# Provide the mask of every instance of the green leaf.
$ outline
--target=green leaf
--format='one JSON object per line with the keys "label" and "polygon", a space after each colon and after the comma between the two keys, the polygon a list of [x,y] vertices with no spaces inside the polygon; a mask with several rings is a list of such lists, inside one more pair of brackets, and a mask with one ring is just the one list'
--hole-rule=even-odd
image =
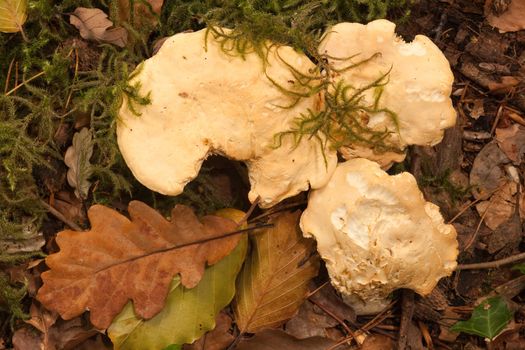
{"label": "green leaf", "polygon": [[0,32],[9,33],[13,33],[17,32],[22,31],[22,26],[25,22],[27,18],[27,0],[0,0]]}
{"label": "green leaf", "polygon": [[460,321],[451,327],[451,330],[455,332],[462,332],[480,336],[492,340],[504,329],[513,316],[504,299],[500,296],[496,297],[488,298],[475,308],[469,320],[465,321]]}
{"label": "green leaf", "polygon": [[173,344],[170,345],[163,349],[164,350],[177,350],[181,349],[181,345]]}
{"label": "green leaf", "polygon": [[230,303],[235,293],[235,280],[244,260],[247,247],[247,238],[243,237],[238,245],[232,253],[214,265],[207,268],[202,279],[195,288],[189,289],[182,286],[178,277],[174,278],[164,309],[154,317],[148,320],[144,320],[136,317],[131,301],[127,304],[108,329],[109,336],[113,342],[115,350],[132,350],[136,349],[147,350],[169,349],[174,350],[180,349],[182,344],[193,342],[205,333],[215,327],[215,319],[220,310]]}
{"label": "green leaf", "polygon": [[521,263],[523,264],[519,264],[512,267],[512,270],[516,270],[522,273],[523,274],[525,274],[525,263]]}

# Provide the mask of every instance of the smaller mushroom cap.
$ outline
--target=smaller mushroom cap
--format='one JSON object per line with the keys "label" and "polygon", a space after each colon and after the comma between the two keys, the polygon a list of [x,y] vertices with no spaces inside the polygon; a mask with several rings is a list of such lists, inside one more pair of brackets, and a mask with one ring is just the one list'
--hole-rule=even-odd
{"label": "smaller mushroom cap", "polygon": [[358,314],[377,313],[388,304],[388,294],[399,288],[410,288],[422,295],[429,294],[441,278],[450,275],[457,265],[458,245],[456,239],[456,232],[453,226],[445,224],[437,206],[425,201],[413,176],[407,172],[392,176],[384,172],[377,163],[361,158],[357,158],[338,165],[330,181],[325,187],[311,192],[307,208],[302,215],[300,225],[304,235],[316,237],[318,250],[325,262],[333,285],[342,293],[345,301],[352,305]]}
{"label": "smaller mushroom cap", "polygon": [[[340,23],[328,29],[319,47],[320,54],[327,55],[329,63],[337,70],[373,57],[370,61],[353,68],[334,73],[334,80],[340,79],[357,88],[366,86],[388,72],[388,82],[382,89],[379,104],[379,108],[387,108],[397,114],[398,128],[384,112],[371,114],[367,126],[377,130],[387,129],[392,132],[391,142],[402,150],[406,145],[434,145],[440,142],[443,136],[444,129],[451,127],[455,124],[456,115],[450,97],[454,77],[447,60],[438,47],[427,36],[417,35],[413,41],[408,43],[395,34],[395,24],[386,20],[376,20],[365,25],[357,23]],[[370,89],[365,94],[366,102],[372,106],[378,89]]]}

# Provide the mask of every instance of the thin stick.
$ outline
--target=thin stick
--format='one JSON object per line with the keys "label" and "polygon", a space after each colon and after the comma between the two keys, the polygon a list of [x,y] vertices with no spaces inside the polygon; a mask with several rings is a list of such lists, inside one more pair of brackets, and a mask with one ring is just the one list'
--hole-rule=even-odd
{"label": "thin stick", "polygon": [[414,292],[405,288],[402,292],[401,301],[401,319],[399,329],[399,335],[397,343],[397,349],[405,349],[407,345],[409,328],[412,323],[412,320],[415,308],[414,299]]}
{"label": "thin stick", "polygon": [[[77,78],[79,65],[79,57],[77,48],[75,48],[73,52],[75,53],[75,68],[74,73],[73,82],[75,82]],[[74,90],[72,86],[68,95],[64,109],[67,110],[68,107],[72,97]]]}
{"label": "thin stick", "polygon": [[321,304],[313,299],[307,299],[314,304],[335,320],[345,329],[348,334],[352,336],[355,340],[355,333],[349,328],[347,324],[331,311]]}
{"label": "thin stick", "polygon": [[525,260],[525,253],[522,253],[515,255],[502,259],[488,262],[468,264],[461,264],[456,267],[456,271],[461,270],[485,269],[497,268],[501,266],[511,264],[518,261]]}
{"label": "thin stick", "polygon": [[275,207],[262,214],[257,216],[250,220],[251,222],[256,221],[276,213],[285,210],[296,207],[300,205],[306,204],[307,202],[306,200],[303,200],[299,201],[280,206],[281,207],[275,208]]}
{"label": "thin stick", "polygon": [[500,104],[497,110],[496,117],[491,129],[490,134],[493,135],[496,129],[501,117],[503,109],[505,108],[503,104]]}
{"label": "thin stick", "polygon": [[312,291],[308,293],[306,298],[308,299],[309,298],[313,295],[315,294],[329,283],[328,281],[324,282],[323,284]]}
{"label": "thin stick", "polygon": [[9,82],[11,77],[11,74],[14,62],[15,62],[15,58],[13,58],[10,63],[9,66],[5,83],[4,92],[5,93],[6,93],[9,86]]}
{"label": "thin stick", "polygon": [[264,228],[273,227],[273,224],[262,224],[258,225],[249,227],[225,233],[218,236],[201,239],[181,244],[174,246],[168,248],[160,249],[156,251],[142,255],[137,256],[112,264],[106,266],[93,272],[99,273],[119,265],[132,262],[143,258],[146,256],[151,256],[182,248],[194,245],[196,245],[225,238],[228,237],[241,234],[249,231],[256,230]]}
{"label": "thin stick", "polygon": [[43,207],[50,212],[49,213],[56,217],[58,219],[71,228],[76,231],[83,231],[83,230],[80,226],[68,219],[61,213],[56,209],[43,200],[39,200]]}
{"label": "thin stick", "polygon": [[251,205],[249,209],[246,213],[237,224],[238,224],[239,228],[241,226],[248,221],[248,219],[251,215],[260,201],[260,196],[257,196],[257,197]]}
{"label": "thin stick", "polygon": [[39,73],[24,81],[6,93],[5,96],[9,96],[10,95],[26,84],[35,79],[41,76],[46,73],[43,71]]}
{"label": "thin stick", "polygon": [[447,224],[451,224],[458,218],[467,210],[474,205],[483,200],[486,200],[486,198],[480,198],[473,201],[460,210],[451,220],[447,222]]}
{"label": "thin stick", "polygon": [[475,231],[470,239],[466,245],[463,249],[463,251],[467,251],[475,241],[477,237],[482,224],[493,202],[489,202],[479,221]]}

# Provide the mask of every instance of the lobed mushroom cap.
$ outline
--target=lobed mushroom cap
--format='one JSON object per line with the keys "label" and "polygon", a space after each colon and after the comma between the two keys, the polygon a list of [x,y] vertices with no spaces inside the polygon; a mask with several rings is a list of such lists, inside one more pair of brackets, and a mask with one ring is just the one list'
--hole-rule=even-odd
{"label": "lobed mushroom cap", "polygon": [[142,94],[151,93],[152,104],[138,108],[141,116],[135,115],[125,100],[121,106],[117,128],[118,143],[123,157],[136,178],[149,189],[168,195],[179,195],[187,183],[197,176],[203,161],[209,154],[218,154],[233,159],[247,162],[252,187],[249,195],[250,201],[261,196],[261,206],[267,207],[307,189],[321,187],[327,182],[337,162],[335,151],[325,148],[326,162],[318,142],[309,142],[306,137],[296,146],[292,137],[284,137],[281,147],[275,147],[274,135],[291,128],[292,121],[308,108],[313,108],[313,98],[305,98],[289,109],[292,101],[274,82],[283,87],[295,88],[298,83],[288,66],[306,74],[315,66],[307,57],[286,46],[271,46],[268,51],[266,66],[256,53],[247,53],[243,57],[226,54],[217,40],[206,29],[192,33],[181,33],[167,39],[157,54],[140,65],[131,83],[140,82]]}
{"label": "lobed mushroom cap", "polygon": [[[379,78],[383,74],[389,72],[388,83],[383,87],[379,107],[389,109],[397,114],[398,128],[385,113],[381,112],[371,115],[367,125],[373,129],[382,130],[387,129],[392,132],[392,141],[402,149],[407,145],[435,145],[441,141],[445,129],[455,124],[456,115],[450,97],[454,77],[447,60],[438,47],[427,36],[417,35],[413,41],[408,43],[395,34],[395,24],[386,20],[376,20],[365,25],[357,23],[339,23],[328,29],[319,47],[319,53],[327,56],[329,62],[336,69],[340,69],[374,56],[370,61],[359,66],[339,73],[334,72],[334,80],[342,79],[346,83],[359,88],[367,85]],[[372,104],[374,100],[374,89],[365,93],[368,104]]]}
{"label": "lobed mushroom cap", "polygon": [[425,201],[413,176],[406,172],[391,177],[380,168],[379,164],[362,158],[357,158],[338,165],[329,183],[323,188],[311,191],[307,208],[302,214],[300,225],[304,235],[316,237],[318,250],[325,261],[333,285],[342,293],[345,300],[354,307],[358,314],[377,313],[388,304],[387,298],[392,291],[399,288],[410,288],[422,295],[429,294],[442,277],[450,275],[455,268],[458,248],[454,226],[445,224],[437,206]]}

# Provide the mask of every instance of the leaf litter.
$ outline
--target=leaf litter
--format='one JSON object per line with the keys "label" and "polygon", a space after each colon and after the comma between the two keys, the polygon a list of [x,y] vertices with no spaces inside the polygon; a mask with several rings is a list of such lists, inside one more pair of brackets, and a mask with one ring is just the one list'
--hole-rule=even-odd
{"label": "leaf litter", "polygon": [[136,313],[143,318],[148,319],[160,312],[164,305],[172,278],[179,273],[181,277],[181,284],[188,288],[194,288],[203,276],[206,264],[213,265],[230,253],[240,240],[239,235],[177,248],[179,246],[199,240],[219,237],[224,233],[234,231],[238,224],[233,221],[215,216],[205,216],[199,220],[190,208],[180,205],[174,208],[169,222],[160,214],[140,201],[131,201],[128,208],[131,220],[113,210],[101,205],[92,206],[87,213],[92,226],[90,231],[80,232],[68,230],[60,232],[55,239],[61,251],[46,257],[46,263],[50,269],[42,274],[43,285],[36,297],[47,309],[58,312],[65,320],[77,316],[89,309],[91,321],[96,327],[103,329],[108,327],[113,319],[129,300],[133,300]]}
{"label": "leaf litter", "polygon": [[113,27],[113,23],[103,11],[97,8],[90,8],[78,7],[70,17],[70,23],[78,29],[82,38],[87,40],[91,40],[104,43],[109,43],[121,47],[125,47],[128,40],[128,34],[126,29],[121,27]]}
{"label": "leaf litter", "polygon": [[[515,209],[515,201],[517,194],[511,182],[512,176],[509,174],[508,167],[513,165],[518,171],[518,179],[522,176],[522,168],[520,168],[523,162],[523,145],[522,133],[517,126],[520,122],[518,113],[515,118],[516,123],[509,122],[508,119],[509,114],[504,111],[501,115],[501,120],[495,126],[495,137],[498,146],[508,160],[502,163],[491,164],[486,158],[483,167],[477,169],[478,173],[478,178],[484,178],[478,185],[486,197],[481,198],[480,193],[473,189],[476,197],[487,201],[489,210],[486,210],[485,221],[489,222],[492,220],[491,226],[496,228],[495,229],[502,240],[496,239],[495,235],[486,237],[481,241],[484,242],[475,248],[480,248],[487,252],[498,251],[493,254],[490,253],[492,257],[508,248],[506,237],[508,230],[506,224],[512,220],[516,222],[515,214],[517,210],[507,210],[511,207]],[[485,127],[480,128],[478,126],[488,122],[490,123],[494,122],[495,111],[494,100],[490,95],[497,95],[500,100],[496,102],[515,104],[519,106],[520,94],[512,95],[519,91],[521,82],[513,67],[517,64],[500,61],[498,61],[502,54],[513,56],[515,51],[520,52],[519,48],[524,42],[521,33],[517,33],[510,38],[516,41],[516,44],[508,40],[509,36],[504,36],[498,35],[494,30],[494,37],[507,45],[497,46],[500,56],[494,55],[492,61],[490,54],[488,61],[478,62],[474,61],[474,67],[477,67],[479,75],[475,76],[468,76],[457,79],[456,83],[460,86],[462,90],[469,90],[469,82],[476,89],[486,89],[486,91],[469,101],[475,101],[472,105],[466,107],[468,114],[473,120],[477,119],[476,123],[475,132],[483,133],[490,136],[494,133]],[[440,8],[439,14],[443,16],[443,33],[438,26],[440,15],[432,14],[426,20],[427,25],[424,29],[428,32],[429,29],[428,24],[432,25],[432,31],[438,44],[447,47],[449,58],[462,53],[461,61],[465,64],[470,63],[468,55],[483,54],[483,49],[478,50],[479,52],[470,51],[470,52],[463,51],[461,47],[464,43],[461,42],[462,26],[464,30],[465,23],[473,24],[468,21],[457,20],[465,14],[472,13],[476,16],[476,22],[481,16],[479,3],[483,1],[472,2],[472,3],[460,0],[456,2],[449,1],[447,2],[441,2],[431,5]],[[225,307],[220,315],[217,322],[218,326],[215,330],[207,333],[207,335],[194,343],[195,349],[201,349],[216,350],[222,348],[226,348],[232,340],[238,333],[235,320],[232,324],[232,311],[230,307]],[[447,319],[457,319],[465,315],[471,311],[466,307],[467,311],[456,308],[446,305],[445,309],[439,311],[447,314],[440,324],[443,336],[440,336],[440,340],[453,343],[455,342],[463,344],[468,343],[467,346],[479,347],[484,345],[483,340],[470,337],[460,336],[458,339],[456,333],[453,337],[448,334]],[[24,349],[37,348],[41,347],[42,335],[36,333],[35,329],[29,328],[29,325],[22,326],[18,325],[18,330],[13,339],[15,348]],[[60,195],[58,200],[65,202],[57,205],[61,211],[66,212],[68,217],[74,221],[80,222],[82,218],[83,205],[89,205],[91,198],[85,199],[83,204],[82,201],[74,201]],[[462,164],[463,169],[469,169],[470,162],[474,157],[469,152],[476,152],[483,147],[482,142],[476,141],[468,144],[474,148],[464,148],[466,160]],[[100,335],[96,339],[92,339],[74,348],[92,350],[101,348],[107,348]],[[109,20],[104,12],[103,15],[109,26],[104,31],[115,29],[113,23],[120,24],[127,21],[131,21],[125,10],[123,15],[112,13],[112,18],[115,22]],[[472,43],[484,43],[483,37],[487,34],[483,27],[477,35],[473,35],[468,29],[469,35],[465,36],[466,40]],[[140,6],[144,5],[147,7],[146,12],[151,12],[147,4],[152,4],[153,12],[157,14],[156,9],[159,5],[159,1],[134,1],[135,6]],[[388,331],[388,335],[396,334],[395,325],[397,321],[396,316],[396,310],[391,314],[386,322],[385,327],[394,327],[394,331]],[[120,199],[120,201],[111,202],[111,206],[124,212],[125,208],[126,199]],[[54,232],[50,234],[51,230],[47,229],[45,232],[48,242],[47,247],[53,250],[53,242]],[[342,328],[336,325],[335,327],[324,329],[328,337],[332,334],[337,334],[330,331],[339,328],[339,332],[336,337],[344,336],[340,330]],[[87,28],[88,32],[92,31],[89,35],[93,36],[89,40],[93,40],[99,43],[103,43],[107,41],[95,38],[97,34],[92,33],[94,28]],[[378,334],[371,334],[360,347],[367,349],[365,346],[370,339],[371,344]],[[486,175],[498,167],[501,176],[490,177]],[[135,24],[140,24],[142,19],[140,16],[142,9],[134,11],[139,13],[139,17],[135,16]],[[520,337],[519,324],[517,331],[507,332],[503,335],[511,334],[516,337]],[[72,326],[82,318],[78,316],[64,322],[70,322]],[[291,342],[292,346],[299,343],[305,345],[310,343],[296,339]],[[353,321],[351,316],[345,316],[338,313],[338,317],[347,321]],[[144,15],[145,25],[156,25],[155,21],[149,22],[149,18]],[[506,221],[499,220],[498,216],[506,217],[507,213],[512,213],[510,218]],[[450,299],[454,292],[451,286],[447,291],[447,295]],[[325,314],[324,319],[326,323],[332,325],[337,323],[333,320],[329,321]],[[24,334],[27,343],[21,345],[20,340],[22,338],[19,334]],[[91,69],[96,68],[97,63],[95,58],[90,64]],[[510,3],[516,3],[517,1],[494,1],[499,4]],[[220,335],[225,337],[224,341],[221,345],[217,345],[222,342],[215,338]],[[320,315],[324,312],[315,306],[315,313]],[[50,329],[65,321],[58,319]],[[522,57],[509,57],[517,62],[521,62]],[[468,130],[471,125],[470,122],[462,121]],[[491,183],[491,179],[495,179],[498,186],[494,187]],[[501,209],[497,213],[490,210],[493,207]],[[360,317],[357,322],[357,326],[362,324],[363,319]],[[378,347],[386,350],[389,346],[384,344]],[[159,30],[162,35],[167,35],[164,28]],[[319,291],[309,298],[310,300],[316,297],[320,293]],[[495,282],[491,282],[487,279],[485,283],[494,286]],[[262,331],[256,333],[256,337],[251,340],[255,340],[258,335],[266,333]],[[480,211],[478,216],[482,216],[487,207]],[[36,268],[31,271],[36,277],[38,273]],[[17,28],[24,26],[25,17]],[[23,1],[12,0],[7,2],[15,3],[17,2],[22,3]],[[421,332],[415,336],[420,340],[422,337]],[[432,332],[432,339],[437,342],[434,332]],[[96,184],[92,187],[98,186],[94,177],[91,180]],[[469,305],[469,295],[464,302]],[[283,344],[289,344],[290,339],[286,339]],[[459,71],[463,73],[462,67],[456,66]],[[511,6],[507,6],[506,12],[510,12]],[[51,195],[49,203],[54,204],[53,199]],[[484,44],[478,46],[491,47],[493,46]],[[126,0],[121,0],[119,4],[125,4]],[[210,347],[215,343],[216,343],[217,349]],[[184,348],[191,348],[191,345],[185,345]],[[338,307],[334,305],[335,311],[339,311]],[[427,347],[432,348],[431,344],[426,343]],[[78,39],[73,39],[82,43],[86,43]],[[310,301],[306,301],[307,305],[312,305]],[[34,291],[37,287],[34,286],[30,288]],[[322,332],[321,326],[316,331]],[[279,347],[282,347],[283,342],[279,342]],[[464,23],[461,25],[454,25],[454,23]],[[205,271],[208,271],[212,267],[207,267]],[[413,26],[413,23],[409,23],[408,27]],[[179,345],[172,348],[180,349]],[[192,17],[192,20],[197,20],[197,17]],[[515,97],[514,101],[507,99]],[[57,222],[52,222],[56,228]],[[479,257],[474,255],[474,259],[479,259]],[[485,256],[481,259],[491,259]],[[496,248],[503,246],[500,251]],[[333,311],[328,305],[326,308]],[[244,340],[239,344],[243,346]],[[80,66],[82,66],[82,60],[80,60]],[[89,183],[88,190],[92,186]],[[21,279],[18,283],[24,283]],[[518,320],[522,316],[516,316]],[[310,329],[304,329],[305,333]],[[507,273],[506,269],[501,272]],[[83,26],[90,27],[84,23]],[[123,44],[126,45],[127,38]],[[72,186],[75,190],[78,187]],[[437,347],[443,344],[438,343]],[[20,38],[20,34],[15,36]],[[40,265],[38,270],[42,270]],[[500,277],[500,281],[505,277]],[[477,292],[471,294],[475,296]],[[494,341],[499,341],[499,337]],[[108,343],[107,338],[104,342]],[[371,349],[379,348],[376,346]],[[416,21],[421,20],[418,17]],[[99,201],[94,199],[93,202]],[[173,282],[172,278],[169,283]],[[30,302],[25,305],[29,306]],[[10,40],[13,36],[9,36]],[[456,98],[460,98],[459,94]],[[85,180],[89,180],[88,176]],[[498,182],[501,178],[502,182]],[[131,305],[130,301],[127,305]],[[502,14],[506,13],[503,10]],[[89,44],[95,47],[96,45]],[[457,278],[462,278],[462,275]],[[53,312],[48,313],[53,315]],[[31,24],[31,17],[29,20]],[[204,208],[197,208],[201,210]],[[471,210],[475,213],[477,211]]]}

